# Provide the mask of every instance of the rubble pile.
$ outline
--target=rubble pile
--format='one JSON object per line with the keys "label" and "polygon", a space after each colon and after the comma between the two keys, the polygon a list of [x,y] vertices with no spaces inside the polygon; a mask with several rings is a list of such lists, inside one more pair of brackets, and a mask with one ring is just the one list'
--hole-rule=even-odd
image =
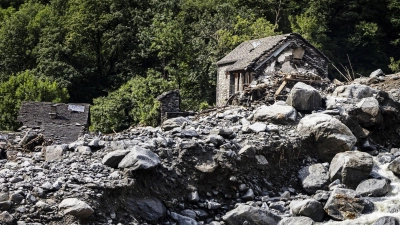
{"label": "rubble pile", "polygon": [[[14,134],[0,140],[0,147],[5,155],[0,161],[0,224],[116,224],[207,224],[211,225],[276,224],[341,224],[335,222],[359,219],[372,214],[377,208],[375,198],[397,194],[392,184],[398,181],[394,174],[400,174],[400,158],[398,126],[400,122],[400,104],[390,93],[357,83],[337,87],[332,93],[319,91],[306,84],[297,83],[291,91],[287,102],[279,101],[270,106],[257,102],[248,107],[232,106],[189,117],[179,117],[166,120],[160,127],[133,127],[123,132],[108,135],[98,134],[88,134],[71,143],[52,143],[48,141],[31,142],[30,148],[23,148],[23,135]],[[380,217],[363,224],[386,224],[386,221],[398,222],[396,217]],[[381,174],[382,168],[392,174],[389,178]],[[393,79],[389,76],[378,79]],[[40,134],[34,134],[32,140]]]}

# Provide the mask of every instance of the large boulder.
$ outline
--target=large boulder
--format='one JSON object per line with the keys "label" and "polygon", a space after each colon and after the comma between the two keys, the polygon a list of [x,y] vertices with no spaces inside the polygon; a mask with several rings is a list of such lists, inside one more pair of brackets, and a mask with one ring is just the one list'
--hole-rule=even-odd
{"label": "large boulder", "polygon": [[184,117],[175,117],[177,118],[173,118],[166,120],[162,123],[161,127],[164,131],[168,131],[173,129],[177,127],[180,127],[185,124],[189,124],[190,122],[189,120]]}
{"label": "large boulder", "polygon": [[364,85],[356,84],[352,84],[350,85],[346,85],[337,87],[335,90],[332,95],[335,96],[345,98],[351,98],[360,99],[368,97],[372,97],[376,92],[376,90],[371,88],[371,87]]}
{"label": "large boulder", "polygon": [[357,140],[348,127],[341,122],[337,119],[329,115],[320,113],[316,113],[314,114],[308,115],[301,119],[298,125],[297,130],[304,140],[307,143],[311,146],[316,147],[314,151],[318,154],[319,158],[325,162],[329,162],[337,153],[351,150]]}
{"label": "large boulder", "polygon": [[327,214],[336,220],[340,220],[353,219],[357,218],[361,215],[363,211],[365,206],[365,202],[361,198],[357,197],[357,193],[353,190],[349,189],[337,188],[332,191],[332,192],[328,200],[325,205],[324,209]]}
{"label": "large boulder", "polygon": [[59,205],[59,209],[63,210],[63,214],[69,214],[75,216],[79,218],[86,218],[90,216],[94,213],[94,210],[86,203],[76,198],[66,198],[68,199],[64,199]]}
{"label": "large boulder", "polygon": [[298,173],[298,178],[300,179],[303,189],[309,194],[314,194],[318,190],[327,190],[330,181],[329,178],[329,166],[328,162],[323,164],[315,164],[301,168]]}
{"label": "large boulder", "polygon": [[312,219],[308,217],[304,217],[300,216],[301,217],[288,217],[284,218],[280,221],[278,225],[314,225],[315,223]]}
{"label": "large boulder", "polygon": [[366,98],[363,98],[360,102],[356,104],[356,108],[353,109],[349,111],[349,113],[358,123],[359,124],[364,127],[369,127],[381,124],[383,120],[383,119],[380,108],[379,103],[374,97],[370,97]]}
{"label": "large boulder", "polygon": [[389,164],[388,169],[397,175],[400,175],[400,157],[398,157],[395,159]]}
{"label": "large boulder", "polygon": [[322,99],[320,94],[318,90],[317,90],[311,86],[301,82],[297,82],[294,86],[290,92],[286,102],[288,105],[292,106],[297,110],[301,110],[310,111],[315,110],[320,108],[322,103]]}
{"label": "large boulder", "polygon": [[156,198],[152,197],[147,198],[129,197],[125,199],[125,202],[127,211],[131,213],[136,217],[139,217],[151,223],[155,223],[166,215],[166,209],[162,202]]}
{"label": "large boulder", "polygon": [[368,178],[372,170],[373,164],[373,160],[372,156],[367,153],[363,152],[355,151],[346,151],[348,152],[339,153],[333,158],[329,169],[330,177],[331,181],[338,179],[344,184],[348,187],[355,190],[361,181]]}
{"label": "large boulder", "polygon": [[325,213],[323,207],[323,206],[319,201],[312,199],[305,199],[307,200],[293,201],[291,202],[289,206],[291,211],[293,215],[300,216],[304,216],[308,217],[317,222],[321,222],[323,219]]}
{"label": "large boulder", "polygon": [[389,216],[385,216],[380,218],[374,223],[372,224],[374,225],[398,225],[400,224],[397,218]]}
{"label": "large boulder", "polygon": [[356,191],[359,195],[363,196],[367,196],[378,197],[383,196],[389,192],[391,187],[390,186],[390,181],[386,179],[369,179],[363,181],[357,186]]}
{"label": "large boulder", "polygon": [[269,106],[264,105],[258,108],[255,113],[254,116],[254,120],[259,121],[265,121],[274,123],[279,124],[286,124],[294,122],[296,120],[297,112],[292,106],[286,105],[286,104],[282,102],[278,102],[273,105]]}
{"label": "large boulder", "polygon": [[138,146],[134,146],[130,152],[124,157],[118,165],[118,168],[130,168],[131,170],[144,169],[149,169],[157,166],[160,164],[160,160],[157,154],[156,154],[151,151]]}
{"label": "large boulder", "polygon": [[249,205],[240,204],[238,207],[228,212],[223,216],[223,220],[229,225],[243,225],[246,220],[249,224],[258,225],[277,225],[281,218],[278,216],[270,212],[269,210],[258,207],[249,206]]}
{"label": "large boulder", "polygon": [[117,168],[119,163],[120,163],[123,158],[131,151],[129,150],[115,150],[105,155],[102,160],[102,163],[107,166],[114,168]]}

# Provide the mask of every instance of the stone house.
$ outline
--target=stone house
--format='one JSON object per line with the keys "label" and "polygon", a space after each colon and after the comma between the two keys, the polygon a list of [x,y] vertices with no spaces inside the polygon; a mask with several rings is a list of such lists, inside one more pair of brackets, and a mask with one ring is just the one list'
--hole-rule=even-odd
{"label": "stone house", "polygon": [[76,140],[87,131],[89,124],[89,104],[79,103],[74,103],[68,104],[62,103],[40,102],[22,102],[17,120],[17,121],[22,123],[24,127],[39,130],[39,132],[43,134],[45,138],[52,139],[56,142],[61,143],[68,143]]}
{"label": "stone house", "polygon": [[299,73],[304,74],[308,73],[319,76],[322,78],[327,78],[328,72],[328,65],[330,61],[322,52],[312,45],[300,35],[295,33],[291,33],[280,35],[267,37],[243,42],[227,55],[217,62],[217,93],[216,100],[217,106],[223,106],[230,97],[236,93],[241,92],[252,84],[256,79],[267,78],[273,76],[282,76],[289,74]]}

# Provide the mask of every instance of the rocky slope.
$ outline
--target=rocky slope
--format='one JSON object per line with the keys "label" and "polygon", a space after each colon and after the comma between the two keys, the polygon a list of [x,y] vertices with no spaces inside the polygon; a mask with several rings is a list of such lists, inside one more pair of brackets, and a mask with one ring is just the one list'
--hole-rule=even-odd
{"label": "rocky slope", "polygon": [[[25,143],[30,143],[29,147],[17,145],[22,137],[1,141],[0,146],[7,155],[0,162],[0,224],[208,224],[212,225],[225,224],[298,224],[343,223],[374,214],[379,207],[376,199],[394,195],[396,174],[400,174],[399,141],[400,106],[394,90],[387,92],[366,86],[372,84],[376,87],[380,83],[399,75],[365,78],[352,84],[339,86],[331,93],[318,91],[306,84],[298,83],[293,87],[288,101],[267,106],[260,103],[246,107],[233,106],[200,114],[194,117],[169,119],[159,127],[137,127],[112,135],[86,135],[73,143],[35,147],[32,140],[36,133],[29,134]],[[393,213],[392,217],[366,219],[362,224],[399,224]],[[379,172],[382,168],[392,176],[386,176]],[[399,207],[391,210],[394,214]]]}

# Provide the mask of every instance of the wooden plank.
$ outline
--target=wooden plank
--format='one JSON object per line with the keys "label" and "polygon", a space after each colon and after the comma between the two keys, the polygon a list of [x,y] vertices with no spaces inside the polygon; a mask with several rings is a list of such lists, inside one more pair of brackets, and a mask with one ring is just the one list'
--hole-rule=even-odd
{"label": "wooden plank", "polygon": [[287,83],[287,82],[286,78],[282,83],[281,85],[276,92],[275,91],[274,97],[278,96],[279,94],[283,89]]}

